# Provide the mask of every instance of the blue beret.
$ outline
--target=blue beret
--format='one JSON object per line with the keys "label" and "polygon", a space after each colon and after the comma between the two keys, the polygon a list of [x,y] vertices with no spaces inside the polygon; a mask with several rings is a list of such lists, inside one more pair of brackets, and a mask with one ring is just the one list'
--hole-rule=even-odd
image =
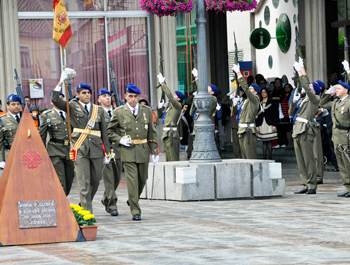
{"label": "blue beret", "polygon": [[312,82],[313,87],[317,95],[319,95],[321,91],[321,89],[318,83],[316,82]]}
{"label": "blue beret", "polygon": [[14,94],[10,94],[7,98],[7,102],[20,102],[21,104],[21,100],[19,96]]}
{"label": "blue beret", "polygon": [[239,91],[243,91],[242,92],[244,91],[242,87],[240,85],[239,87]]}
{"label": "blue beret", "polygon": [[139,88],[134,84],[132,83],[130,83],[126,85],[126,93],[128,93],[141,94],[141,92]]}
{"label": "blue beret", "polygon": [[103,88],[98,91],[98,96],[100,96],[104,94],[108,94],[111,95],[110,91],[107,90]]}
{"label": "blue beret", "polygon": [[175,91],[176,95],[182,100],[186,99],[185,98],[185,96],[182,92],[178,91]]}
{"label": "blue beret", "polygon": [[260,94],[261,90],[261,89],[258,85],[253,83],[254,84],[249,85],[254,88],[256,92]]}
{"label": "blue beret", "polygon": [[324,82],[323,82],[320,80],[316,80],[316,81],[320,87],[321,87],[324,91],[326,87],[325,86]]}
{"label": "blue beret", "polygon": [[339,79],[338,84],[339,84],[343,86],[345,88],[349,90],[350,90],[350,88],[349,84],[340,80]]}
{"label": "blue beret", "polygon": [[219,93],[219,89],[213,84],[211,84],[210,87],[211,87],[213,92],[214,92],[215,95],[218,95]]}
{"label": "blue beret", "polygon": [[89,93],[92,93],[92,89],[91,88],[88,84],[84,83],[80,83],[77,87],[77,91],[78,91],[82,90],[87,89],[91,92]]}

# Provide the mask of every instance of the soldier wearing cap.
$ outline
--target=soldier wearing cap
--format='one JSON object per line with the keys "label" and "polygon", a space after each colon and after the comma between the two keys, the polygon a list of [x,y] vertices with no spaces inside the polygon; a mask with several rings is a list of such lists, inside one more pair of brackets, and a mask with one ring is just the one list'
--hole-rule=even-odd
{"label": "soldier wearing cap", "polygon": [[153,156],[153,163],[156,164],[160,156],[155,155],[157,147],[156,140],[157,135],[153,124],[152,113],[151,109],[144,105],[138,104],[141,92],[138,87],[131,83],[126,85],[126,91],[125,98],[128,103],[114,110],[112,120],[108,126],[108,134],[111,141],[115,144],[120,146],[121,156],[121,160],[124,164],[125,173],[128,191],[128,204],[134,221],[141,221],[141,211],[139,203],[139,199],[148,177],[148,172],[149,158],[150,152]]}
{"label": "soldier wearing cap", "polygon": [[[73,129],[72,137],[74,154],[71,158],[74,162],[76,170],[76,174],[79,191],[81,206],[92,212],[92,201],[97,191],[102,175],[103,163],[109,163],[110,159],[108,155],[110,152],[110,146],[105,121],[105,111],[91,102],[92,89],[88,84],[80,83],[77,88],[77,98],[73,99],[69,102],[69,106],[71,125]],[[55,106],[62,110],[67,111],[66,102],[60,98],[60,92],[63,82],[70,74],[70,68],[62,72],[60,81],[56,87],[52,95],[52,101]]]}
{"label": "soldier wearing cap", "polygon": [[[51,160],[66,196],[68,196],[70,192],[72,185],[74,177],[74,163],[70,160],[69,153],[70,148],[69,144],[68,125],[66,112],[60,109],[53,105],[53,108],[42,113],[40,120],[39,131],[43,141]],[[64,98],[64,94],[60,92],[60,98],[63,99]],[[47,135],[49,133],[49,140],[47,143]]]}
{"label": "soldier wearing cap", "polygon": [[237,73],[238,81],[243,90],[247,96],[238,107],[239,97],[234,97],[231,95],[232,100],[234,109],[233,110],[232,115],[237,115],[239,120],[238,127],[238,132],[239,144],[242,156],[242,158],[247,159],[257,159],[257,152],[256,148],[257,140],[257,133],[255,121],[259,109],[260,103],[260,99],[258,95],[261,89],[258,85],[254,84],[248,85],[242,75],[240,71],[240,66],[235,64],[232,69],[233,71]]}
{"label": "soldier wearing cap", "polygon": [[289,108],[289,115],[294,117],[293,135],[292,135],[294,142],[294,149],[296,154],[296,158],[303,187],[300,191],[296,191],[295,194],[316,194],[317,184],[317,172],[315,159],[313,150],[313,146],[319,125],[315,119],[315,114],[317,113],[320,101],[320,95],[321,89],[317,82],[310,82],[303,65],[303,60],[299,57],[299,62],[295,62],[294,67],[298,72],[300,82],[306,93],[306,97],[300,99],[300,93],[295,93],[294,96],[293,101]]}
{"label": "soldier wearing cap", "polygon": [[7,97],[7,107],[8,113],[0,116],[0,168],[5,168],[5,162],[8,156],[20,121],[21,115],[21,100],[19,96],[12,94]]}
{"label": "soldier wearing cap", "polygon": [[164,144],[164,148],[166,153],[166,157],[167,161],[179,161],[180,143],[180,136],[178,130],[178,125],[182,109],[182,102],[185,98],[184,94],[179,91],[175,91],[173,95],[170,90],[165,83],[165,79],[161,73],[157,76],[162,89],[167,97],[171,103],[166,104],[163,99],[158,105],[158,117],[162,117],[163,128],[162,139]]}
{"label": "soldier wearing cap", "polygon": [[[104,165],[102,173],[102,177],[105,185],[105,189],[101,203],[105,206],[105,210],[113,216],[118,216],[119,214],[117,207],[117,202],[118,198],[116,193],[116,189],[117,189],[120,182],[121,176],[122,166],[120,153],[120,149],[119,145],[115,144],[114,145],[110,139],[111,149],[111,163]],[[105,111],[105,122],[107,127],[110,122],[113,118],[113,108],[111,100],[111,94],[108,90],[101,88],[98,93],[98,102],[100,103],[100,107]]]}
{"label": "soldier wearing cap", "polygon": [[[332,138],[334,145],[334,149],[338,164],[340,173],[345,191],[337,195],[339,197],[350,197],[350,134],[349,136],[350,129],[350,99],[349,95],[350,91],[350,85],[344,82],[339,81],[337,85],[333,87],[326,91],[321,101],[320,106],[331,110],[333,125],[333,129]],[[342,63],[346,72],[347,72],[348,78],[350,78],[350,73],[349,64],[347,61],[343,61]],[[338,99],[334,101],[329,101],[330,97],[335,93]]]}

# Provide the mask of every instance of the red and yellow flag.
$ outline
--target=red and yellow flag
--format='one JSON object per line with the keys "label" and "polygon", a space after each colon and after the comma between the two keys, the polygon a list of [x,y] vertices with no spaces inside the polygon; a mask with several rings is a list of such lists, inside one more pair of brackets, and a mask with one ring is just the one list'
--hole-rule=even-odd
{"label": "red and yellow flag", "polygon": [[72,31],[63,0],[53,0],[54,18],[53,34],[53,38],[58,44],[64,46],[62,47],[66,48],[70,42],[72,34]]}

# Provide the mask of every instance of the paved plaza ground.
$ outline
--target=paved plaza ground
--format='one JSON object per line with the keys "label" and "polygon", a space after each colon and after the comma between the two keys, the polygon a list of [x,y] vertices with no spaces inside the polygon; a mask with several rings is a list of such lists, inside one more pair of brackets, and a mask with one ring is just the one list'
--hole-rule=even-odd
{"label": "paved plaza ground", "polygon": [[[325,172],[324,184],[319,186],[316,195],[294,195],[292,192],[301,188],[296,163],[294,159],[283,159],[283,176],[286,181],[286,197],[274,198],[235,200],[186,202],[147,200],[141,200],[142,214],[142,222],[133,222],[126,202],[127,194],[124,176],[118,191],[119,200],[118,205],[120,216],[112,217],[106,213],[100,202],[104,188],[102,182],[93,204],[99,227],[96,241],[4,247],[0,248],[0,264],[153,264],[161,265],[166,264],[350,264],[350,224],[349,211],[350,199],[336,197],[336,193],[343,192],[339,173]],[[76,182],[68,199],[70,203],[79,203]]]}

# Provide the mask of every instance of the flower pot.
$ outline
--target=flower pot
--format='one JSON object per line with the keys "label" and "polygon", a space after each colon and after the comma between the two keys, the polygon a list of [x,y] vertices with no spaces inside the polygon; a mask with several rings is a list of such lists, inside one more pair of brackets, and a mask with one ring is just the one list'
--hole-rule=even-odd
{"label": "flower pot", "polygon": [[84,237],[86,241],[94,241],[96,239],[97,231],[98,226],[96,225],[92,225],[94,226],[80,226],[80,228]]}
{"label": "flower pot", "polygon": [[257,4],[257,0],[228,0],[224,1],[212,0],[205,0],[207,7],[206,11],[212,10],[217,13],[221,13],[236,11],[249,11],[256,8]]}
{"label": "flower pot", "polygon": [[175,16],[179,13],[190,13],[193,8],[193,6],[194,0],[169,0],[165,1],[159,0],[139,0],[140,7],[140,9],[148,11],[146,12],[159,17],[166,16]]}

